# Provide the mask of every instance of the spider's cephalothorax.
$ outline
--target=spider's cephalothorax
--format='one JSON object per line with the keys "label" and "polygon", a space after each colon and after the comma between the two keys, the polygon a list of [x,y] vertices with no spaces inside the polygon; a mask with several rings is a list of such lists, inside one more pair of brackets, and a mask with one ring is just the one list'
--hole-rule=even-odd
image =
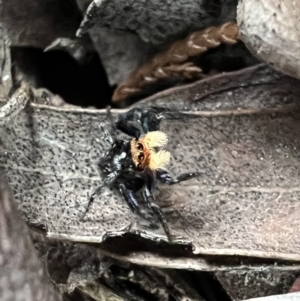
{"label": "spider's cephalothorax", "polygon": [[[92,194],[86,212],[96,196],[100,195],[101,191],[105,186],[117,188],[119,190],[133,212],[138,213],[145,218],[150,219],[140,209],[139,202],[136,195],[137,192],[142,191],[143,200],[157,217],[162,225],[167,235],[169,240],[171,240],[170,231],[160,208],[155,201],[153,194],[156,181],[171,185],[199,176],[198,172],[189,173],[185,173],[174,179],[168,173],[164,168],[169,164],[171,153],[162,148],[167,144],[168,140],[167,135],[159,130],[159,126],[162,115],[161,109],[134,109],[125,114],[119,116],[118,120],[114,124],[109,108],[107,112],[107,127],[104,123],[100,125],[104,135],[104,139],[110,143],[111,147],[99,161],[99,167],[104,177],[102,185]],[[116,136],[118,130],[130,136],[128,139],[121,139]]]}

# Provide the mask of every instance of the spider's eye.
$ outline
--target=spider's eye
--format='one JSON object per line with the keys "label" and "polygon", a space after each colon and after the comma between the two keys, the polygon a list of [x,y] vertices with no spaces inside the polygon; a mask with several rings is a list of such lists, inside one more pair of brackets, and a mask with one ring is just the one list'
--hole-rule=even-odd
{"label": "spider's eye", "polygon": [[140,153],[138,156],[138,160],[141,161],[145,158],[143,157],[145,157],[143,153]]}
{"label": "spider's eye", "polygon": [[137,168],[141,169],[142,168],[141,163],[138,163],[137,166]]}
{"label": "spider's eye", "polygon": [[136,148],[139,150],[143,150],[143,145],[141,143],[137,143]]}

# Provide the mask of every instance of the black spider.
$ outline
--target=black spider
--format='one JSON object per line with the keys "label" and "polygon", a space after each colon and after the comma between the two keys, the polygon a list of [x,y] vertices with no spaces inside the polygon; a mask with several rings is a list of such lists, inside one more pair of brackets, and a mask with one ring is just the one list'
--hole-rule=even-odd
{"label": "black spider", "polygon": [[[100,160],[99,167],[104,177],[102,185],[95,190],[91,196],[83,218],[87,212],[89,207],[105,186],[117,188],[120,192],[133,212],[141,215],[145,218],[149,220],[140,210],[138,201],[135,194],[141,190],[144,201],[157,217],[162,225],[169,240],[171,240],[171,235],[167,223],[161,210],[155,201],[153,193],[157,179],[164,184],[172,185],[201,175],[197,172],[189,173],[185,173],[174,179],[160,166],[168,159],[169,153],[157,148],[163,141],[166,134],[159,131],[159,125],[161,120],[164,116],[164,110],[159,108],[143,109],[134,109],[124,114],[120,115],[116,122],[114,123],[109,107],[107,113],[106,122],[100,124],[105,140],[110,143],[111,147]],[[128,139],[121,139],[116,136],[118,130],[130,136]],[[151,138],[147,140],[147,134]]]}

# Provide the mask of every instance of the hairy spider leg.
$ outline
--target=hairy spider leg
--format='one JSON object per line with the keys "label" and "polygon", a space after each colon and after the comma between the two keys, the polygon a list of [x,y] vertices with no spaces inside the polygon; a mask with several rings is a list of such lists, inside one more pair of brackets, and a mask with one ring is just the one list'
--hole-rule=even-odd
{"label": "hairy spider leg", "polygon": [[[121,174],[122,172],[122,165],[121,161],[123,161],[127,158],[127,154],[124,148],[126,147],[124,141],[118,140],[114,142],[114,145],[120,153],[119,155],[116,155],[112,149],[110,151],[106,152],[106,156],[109,156],[109,159],[104,159],[99,163],[101,167],[102,172],[106,173],[106,176],[103,181],[102,185],[97,188],[92,194],[90,198],[85,211],[82,218],[82,221],[85,216],[89,209],[89,208],[94,201],[95,197],[101,194],[102,189],[105,187],[110,187],[114,184]],[[112,164],[110,164],[109,161],[110,160],[112,160]]]}
{"label": "hairy spider leg", "polygon": [[129,206],[133,213],[137,213],[139,211],[139,207],[138,202],[134,195],[132,190],[127,189],[125,185],[123,184],[119,184],[119,187],[120,191],[126,202]]}
{"label": "hairy spider leg", "polygon": [[166,220],[162,212],[160,207],[156,204],[155,199],[152,192],[154,190],[155,184],[155,178],[153,172],[149,170],[145,170],[143,174],[144,180],[144,184],[142,189],[142,193],[144,201],[145,201],[148,206],[157,217],[161,225],[162,225],[167,236],[169,241],[171,241],[172,237]]}
{"label": "hairy spider leg", "polygon": [[90,207],[93,203],[96,197],[100,195],[104,187],[109,187],[115,183],[120,174],[120,171],[114,171],[107,175],[105,179],[103,181],[102,185],[97,188],[92,194],[87,205],[84,213],[81,219],[82,220],[83,220],[87,213]]}
{"label": "hairy spider leg", "polygon": [[104,140],[111,144],[112,145],[113,145],[115,141],[115,137],[108,131],[104,123],[102,121],[99,126],[101,128],[103,135]]}
{"label": "hairy spider leg", "polygon": [[[111,112],[111,110],[110,106],[108,106],[106,111],[106,115],[105,122],[101,122],[99,126],[102,131],[103,135],[103,138],[112,145],[113,145],[116,140],[116,138],[115,133],[116,129]],[[110,128],[110,130],[109,131],[106,125],[109,124]]]}
{"label": "hairy spider leg", "polygon": [[138,214],[143,218],[150,222],[153,226],[157,226],[155,224],[151,223],[151,217],[141,210],[139,203],[134,194],[134,191],[127,188],[126,187],[124,184],[119,184],[119,188],[122,195],[129,207],[132,211],[134,214]]}
{"label": "hairy spider leg", "polygon": [[165,109],[159,108],[150,108],[144,109],[136,108],[131,110],[124,114],[120,115],[116,123],[116,128],[128,135],[138,139],[142,134],[145,134],[150,131],[154,131],[159,130],[159,126],[161,121],[164,116],[163,111],[164,113]]}
{"label": "hairy spider leg", "polygon": [[140,122],[139,123],[140,117],[140,110],[136,109],[134,109],[129,111],[124,114],[119,115],[118,119],[116,122],[116,128],[128,135],[134,137],[134,138],[138,138],[142,135],[142,130]]}
{"label": "hairy spider leg", "polygon": [[130,123],[126,120],[122,118],[123,119],[118,120],[117,123],[117,129],[128,135],[137,139],[141,136],[142,132],[137,122],[132,122]]}
{"label": "hairy spider leg", "polygon": [[165,117],[164,113],[165,109],[159,108],[151,108],[151,109],[150,113],[148,109],[144,109],[141,120],[142,127],[144,131],[145,135],[148,132],[152,131],[156,131],[160,129],[160,124],[161,120]]}
{"label": "hairy spider leg", "polygon": [[106,115],[106,120],[108,120],[108,121],[112,126],[115,130],[115,127],[111,111],[111,107],[109,106],[107,106]]}
{"label": "hairy spider leg", "polygon": [[174,178],[166,171],[161,169],[156,171],[156,178],[161,182],[168,185],[172,185],[194,178],[201,176],[201,173],[198,172],[184,173],[180,175],[176,178]]}
{"label": "hairy spider leg", "polygon": [[160,207],[155,203],[155,200],[153,195],[149,188],[148,189],[147,185],[144,185],[143,190],[143,197],[145,201],[149,207],[157,217],[159,221],[163,227],[165,232],[167,236],[169,241],[172,241],[172,237],[166,220],[162,212]]}

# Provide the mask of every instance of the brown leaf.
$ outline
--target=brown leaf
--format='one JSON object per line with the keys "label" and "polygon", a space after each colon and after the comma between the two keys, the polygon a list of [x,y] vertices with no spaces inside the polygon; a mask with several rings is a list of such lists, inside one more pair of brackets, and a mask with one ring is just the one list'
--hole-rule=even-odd
{"label": "brown leaf", "polygon": [[[177,116],[177,120],[165,119],[160,128],[169,135],[169,149],[173,156],[170,171],[174,174],[196,170],[203,173],[203,177],[173,186],[159,186],[156,192],[157,202],[163,209],[172,233],[176,238],[173,244],[191,244],[194,254],[242,255],[269,258],[299,260],[300,242],[299,234],[295,229],[299,228],[300,205],[297,201],[299,192],[299,148],[298,129],[300,124],[298,95],[299,91],[293,79],[284,77],[261,66],[243,71],[211,78],[210,83],[206,80],[200,81],[194,91],[204,91],[208,83],[212,89],[205,99],[208,103],[193,103],[188,101],[196,98],[196,94],[191,95],[190,86],[185,87],[185,110],[171,112]],[[120,196],[113,191],[105,190],[100,198],[96,199],[87,216],[89,221],[80,221],[91,194],[101,181],[97,168],[97,160],[108,146],[101,138],[99,123],[104,120],[104,111],[73,108],[58,108],[33,104],[20,113],[14,121],[1,127],[1,144],[0,165],[6,172],[16,198],[31,224],[45,226],[48,236],[80,242],[101,242],[109,236],[118,236],[128,232],[135,233],[152,240],[166,240],[163,229],[150,230],[147,223],[131,212]],[[260,102],[253,104],[248,99],[255,99],[261,94]],[[173,104],[177,102],[178,92],[173,90]],[[117,115],[121,111],[112,111]],[[188,107],[194,110],[187,112]]]}

